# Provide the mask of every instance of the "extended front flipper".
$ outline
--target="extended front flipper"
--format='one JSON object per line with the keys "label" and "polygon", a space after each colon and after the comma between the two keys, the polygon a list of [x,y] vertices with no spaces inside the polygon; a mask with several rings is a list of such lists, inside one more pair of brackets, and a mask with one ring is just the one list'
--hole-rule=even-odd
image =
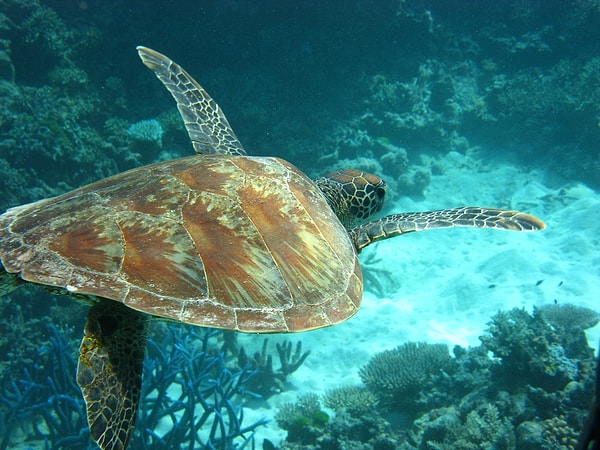
{"label": "extended front flipper", "polygon": [[102,300],[93,305],[89,312],[81,346],[77,374],[77,381],[82,390],[85,399],[88,421],[91,435],[102,450],[114,450],[125,449],[133,431],[135,422],[140,393],[143,362],[146,344],[149,316],[137,312],[118,302],[110,300]]}
{"label": "extended front flipper", "polygon": [[374,242],[407,233],[435,229],[458,227],[490,228],[517,231],[531,231],[542,230],[546,227],[542,221],[534,216],[517,211],[477,207],[461,207],[451,209],[422,212],[410,212],[390,215],[375,221],[358,226],[349,231],[349,235],[358,252],[363,248]]}

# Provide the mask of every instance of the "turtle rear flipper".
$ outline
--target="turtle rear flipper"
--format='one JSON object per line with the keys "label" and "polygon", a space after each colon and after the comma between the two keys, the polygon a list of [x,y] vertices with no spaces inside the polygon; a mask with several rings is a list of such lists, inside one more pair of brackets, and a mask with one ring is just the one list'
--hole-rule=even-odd
{"label": "turtle rear flipper", "polygon": [[149,317],[112,300],[102,300],[90,308],[81,346],[77,374],[77,381],[82,390],[86,402],[87,416],[91,435],[102,450],[112,450],[125,449],[134,427],[141,386],[141,380]]}
{"label": "turtle rear flipper", "polygon": [[422,212],[410,212],[390,215],[354,228],[349,233],[351,239],[358,251],[374,242],[407,233],[432,229],[459,227],[490,228],[517,231],[531,231],[542,230],[546,227],[543,222],[534,216],[517,211],[490,208],[474,207],[459,207],[459,208]]}

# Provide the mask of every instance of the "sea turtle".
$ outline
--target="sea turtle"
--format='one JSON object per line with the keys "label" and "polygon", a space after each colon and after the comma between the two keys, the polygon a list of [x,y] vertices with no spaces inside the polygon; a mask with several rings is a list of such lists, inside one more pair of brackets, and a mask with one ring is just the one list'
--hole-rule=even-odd
{"label": "sea turtle", "polygon": [[139,396],[148,322],[152,316],[190,324],[249,332],[294,332],[334,325],[347,319],[359,309],[362,293],[362,277],[357,255],[363,247],[380,240],[415,231],[460,226],[527,231],[544,229],[544,223],[532,215],[514,211],[476,207],[395,214],[369,222],[365,220],[381,210],[386,184],[374,175],[352,170],[335,172],[313,181],[288,162],[276,158],[247,156],[220,108],[205,91],[186,71],[162,54],[144,47],[137,47],[139,55],[174,97],[197,155],[137,168],[105,179],[57,197],[9,209],[0,218],[0,292],[7,292],[23,282],[37,283],[91,304],[80,350],[77,379],[85,398],[91,435],[102,449],[125,449],[133,428]]}

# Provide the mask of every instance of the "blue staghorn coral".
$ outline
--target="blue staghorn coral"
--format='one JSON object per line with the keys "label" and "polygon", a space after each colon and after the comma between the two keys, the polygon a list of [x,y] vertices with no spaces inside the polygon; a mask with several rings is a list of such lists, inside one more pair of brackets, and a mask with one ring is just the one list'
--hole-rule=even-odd
{"label": "blue staghorn coral", "polygon": [[[216,343],[222,332],[216,330],[160,324],[154,339],[149,339],[144,369],[144,379],[142,387],[142,399],[132,446],[141,449],[200,448],[224,450],[243,447],[252,441],[254,430],[268,421],[263,419],[248,425],[244,423],[242,400],[245,395],[255,395],[246,391],[246,383],[256,374],[247,368],[228,368],[224,352],[217,349]],[[86,421],[85,406],[79,388],[75,383],[76,362],[73,346],[66,333],[50,324],[48,328],[50,345],[41,347],[33,359],[33,364],[23,365],[21,378],[13,382],[5,378],[0,388],[0,450],[40,440],[47,449],[73,448],[86,449],[96,448],[90,439]]]}
{"label": "blue staghorn coral", "polygon": [[[211,350],[215,338],[221,335],[222,331],[201,328],[165,326],[168,332],[162,343],[149,339],[148,356],[145,362],[142,392],[143,400],[136,427],[143,432],[134,435],[132,446],[136,448],[169,449],[179,447],[193,449],[200,445],[205,447],[224,450],[234,448],[235,444],[244,445],[250,441],[256,428],[267,423],[264,419],[247,426],[243,424],[244,415],[241,400],[245,395],[255,396],[246,390],[246,383],[256,374],[247,368],[231,369],[226,364],[224,351]],[[174,424],[162,436],[157,431],[165,421]]]}
{"label": "blue staghorn coral", "polygon": [[91,443],[87,427],[84,403],[73,375],[76,369],[76,362],[71,344],[64,333],[50,323],[47,328],[49,335],[49,344],[40,346],[39,350],[32,356],[33,364],[23,366],[20,378],[14,381],[4,377],[0,389],[0,431],[3,437],[0,443],[0,449],[5,450],[18,439],[42,441],[48,449],[71,448],[88,448]]}

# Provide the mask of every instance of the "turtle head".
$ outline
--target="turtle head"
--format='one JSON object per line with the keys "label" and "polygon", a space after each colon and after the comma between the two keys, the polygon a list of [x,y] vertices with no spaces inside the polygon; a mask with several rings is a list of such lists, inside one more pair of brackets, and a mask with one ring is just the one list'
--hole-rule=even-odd
{"label": "turtle head", "polygon": [[375,175],[355,170],[339,170],[314,180],[323,193],[329,205],[334,211],[346,229],[350,229],[364,222],[382,209],[387,186],[384,181]]}

